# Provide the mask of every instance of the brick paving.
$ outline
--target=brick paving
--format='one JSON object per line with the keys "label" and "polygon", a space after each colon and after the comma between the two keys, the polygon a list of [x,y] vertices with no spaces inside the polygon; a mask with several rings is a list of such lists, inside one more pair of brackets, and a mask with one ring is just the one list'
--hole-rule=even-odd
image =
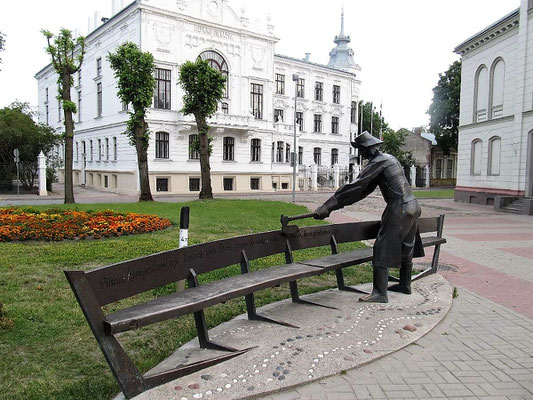
{"label": "brick paving", "polygon": [[274,400],[303,399],[392,399],[396,398],[435,399],[477,398],[482,399],[533,399],[533,320],[464,289],[459,289],[451,311],[435,329],[412,345],[370,364],[318,382],[264,398]]}
{"label": "brick paving", "polygon": [[[446,213],[444,234],[449,242],[442,247],[440,260],[443,265],[453,266],[440,272],[459,289],[450,312],[434,330],[408,347],[365,366],[317,382],[263,398],[271,400],[412,399],[533,399],[533,238],[533,217],[495,213],[490,207],[474,206],[444,201],[422,200],[423,217]],[[375,197],[332,214],[330,222],[344,222],[352,220],[378,219],[384,206],[383,200]],[[324,195],[306,199],[306,204],[311,210],[328,196]],[[417,262],[430,262],[431,250],[424,258]]]}

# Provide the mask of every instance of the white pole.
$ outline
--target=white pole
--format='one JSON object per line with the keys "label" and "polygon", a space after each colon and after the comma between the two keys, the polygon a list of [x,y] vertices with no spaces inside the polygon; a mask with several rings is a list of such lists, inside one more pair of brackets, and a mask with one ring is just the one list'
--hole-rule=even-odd
{"label": "white pole", "polygon": [[[190,211],[189,207],[182,207],[180,214],[180,220],[179,243],[179,248],[188,247],[188,239],[189,219],[189,215]],[[185,290],[185,280],[181,280],[177,282],[177,286],[176,290],[177,292]]]}
{"label": "white pole", "polygon": [[46,187],[46,157],[42,151],[41,151],[39,155],[38,156],[38,182],[39,196],[46,196],[48,195]]}

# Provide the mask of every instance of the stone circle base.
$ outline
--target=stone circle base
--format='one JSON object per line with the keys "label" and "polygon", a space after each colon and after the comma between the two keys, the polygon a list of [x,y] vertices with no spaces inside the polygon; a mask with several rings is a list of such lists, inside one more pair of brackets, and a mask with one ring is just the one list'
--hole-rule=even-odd
{"label": "stone circle base", "polygon": [[[262,307],[257,311],[263,315],[299,326],[299,329],[255,321],[249,321],[244,314],[210,330],[210,338],[218,343],[240,349],[257,346],[244,354],[225,362],[150,390],[135,398],[139,400],[174,399],[182,400],[205,399],[240,399],[278,391],[324,378],[361,365],[398,350],[415,341],[428,332],[445,316],[452,304],[452,288],[442,276],[434,274],[412,283],[412,295],[389,292],[389,304],[359,303],[359,294],[333,289],[302,297],[307,300],[338,308],[334,310],[311,305],[293,304],[289,299]],[[224,353],[217,351],[199,349],[195,339],[182,347],[151,371],[162,371],[177,365],[203,360]]]}

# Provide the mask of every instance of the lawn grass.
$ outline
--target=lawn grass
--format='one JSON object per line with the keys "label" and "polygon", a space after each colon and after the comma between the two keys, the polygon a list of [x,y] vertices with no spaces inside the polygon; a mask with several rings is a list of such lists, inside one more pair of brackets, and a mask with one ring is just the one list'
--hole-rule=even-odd
{"label": "lawn grass", "polygon": [[413,194],[414,194],[416,198],[425,199],[423,198],[432,199],[454,199],[454,189],[434,189],[436,190],[430,189],[432,190],[413,190]]}
{"label": "lawn grass", "polygon": [[[4,304],[5,317],[12,321],[13,325],[0,326],[0,380],[2,384],[1,399],[108,399],[113,397],[119,389],[70,289],[62,271],[66,269],[88,269],[178,247],[179,217],[180,208],[186,205],[191,208],[189,244],[256,232],[279,229],[279,214],[293,215],[306,212],[304,207],[287,203],[252,200],[211,200],[185,203],[162,203],[102,204],[57,206],[61,208],[75,208],[79,210],[96,210],[111,209],[117,211],[146,213],[168,218],[175,224],[166,230],[147,234],[95,240],[69,240],[61,242],[18,242],[0,243],[0,302]],[[119,339],[143,373],[171,354],[175,349],[195,336],[194,322],[190,315],[121,334]],[[206,310],[208,325],[214,326],[246,311],[244,299],[236,299]],[[336,286],[334,273],[299,281],[302,295]],[[256,296],[258,306],[289,297],[288,284],[281,287],[260,291]],[[367,266],[345,269],[348,285],[371,280],[372,271]],[[294,252],[296,261],[329,254],[329,247]],[[252,270],[283,263],[284,255],[276,255],[252,262]],[[199,277],[204,282],[240,272],[240,266],[233,266]],[[174,284],[151,291],[138,297],[143,300],[166,294],[175,290]],[[340,245],[341,251],[361,247],[360,243]],[[301,220],[299,225],[319,224],[324,222],[311,220]],[[37,206],[31,208],[42,209],[49,207]]]}

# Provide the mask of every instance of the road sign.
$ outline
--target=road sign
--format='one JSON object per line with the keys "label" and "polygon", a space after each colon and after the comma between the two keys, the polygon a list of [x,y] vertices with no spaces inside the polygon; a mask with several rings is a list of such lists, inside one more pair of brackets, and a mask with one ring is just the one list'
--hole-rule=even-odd
{"label": "road sign", "polygon": [[15,163],[18,163],[19,161],[19,152],[18,148],[17,148],[13,150],[14,160]]}

